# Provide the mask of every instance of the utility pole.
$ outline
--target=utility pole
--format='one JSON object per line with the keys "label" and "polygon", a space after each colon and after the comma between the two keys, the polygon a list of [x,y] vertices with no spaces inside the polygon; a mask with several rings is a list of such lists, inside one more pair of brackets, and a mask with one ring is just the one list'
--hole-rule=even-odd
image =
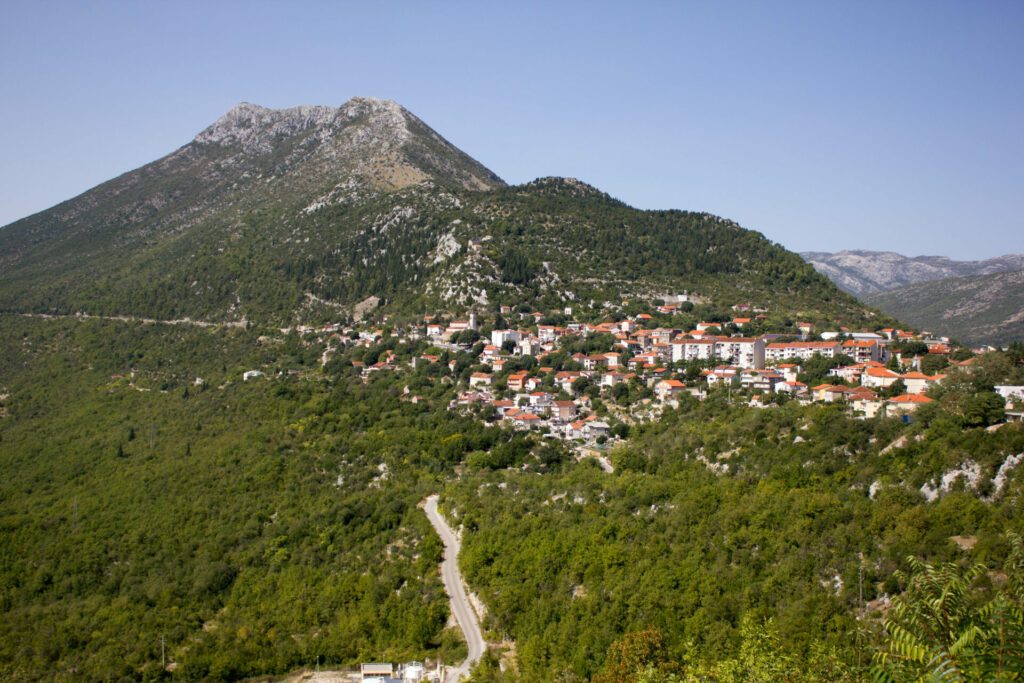
{"label": "utility pole", "polygon": [[165,638],[163,634],[161,634],[161,657],[162,669],[166,669],[165,645]]}

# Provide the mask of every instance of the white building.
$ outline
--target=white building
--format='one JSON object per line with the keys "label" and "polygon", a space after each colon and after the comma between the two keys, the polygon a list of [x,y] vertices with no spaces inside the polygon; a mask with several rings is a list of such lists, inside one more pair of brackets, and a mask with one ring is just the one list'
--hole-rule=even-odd
{"label": "white building", "polygon": [[719,359],[726,360],[745,369],[763,369],[765,365],[765,344],[762,338],[748,338],[734,337],[715,341],[715,349],[716,355]]}
{"label": "white building", "polygon": [[1008,403],[1014,401],[1024,401],[1024,386],[1020,385],[998,385],[994,387],[995,392],[1004,398]]}
{"label": "white building", "polygon": [[790,358],[809,359],[816,354],[830,358],[841,354],[841,342],[829,342],[823,341],[821,342],[780,342],[768,344],[765,350],[765,356],[768,361],[777,361]]}
{"label": "white building", "polygon": [[518,330],[504,329],[506,330],[493,330],[491,333],[491,344],[498,347],[502,347],[506,341],[518,342],[521,338],[521,336]]}
{"label": "white building", "polygon": [[671,360],[674,362],[687,362],[695,360],[707,360],[715,357],[715,342],[712,340],[690,339],[674,341],[671,345],[672,352]]}

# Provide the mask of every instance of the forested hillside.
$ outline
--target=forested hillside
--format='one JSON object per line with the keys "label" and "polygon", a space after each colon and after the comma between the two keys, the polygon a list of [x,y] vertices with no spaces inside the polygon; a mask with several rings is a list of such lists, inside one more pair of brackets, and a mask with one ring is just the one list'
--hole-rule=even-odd
{"label": "forested hillside", "polygon": [[[895,419],[854,420],[841,407],[788,403],[769,410],[735,405],[724,390],[630,430],[630,438],[610,454],[616,471],[605,473],[589,459],[576,463],[562,446],[530,434],[482,426],[477,418],[444,409],[453,394],[442,362],[363,378],[354,366],[390,354],[403,365],[428,350],[424,342],[358,346],[322,364],[323,348],[294,334],[266,336],[243,330],[80,320],[6,319],[3,325],[0,514],[0,676],[21,680],[136,679],[228,680],[322,663],[335,666],[382,658],[459,658],[459,636],[445,629],[448,607],[436,571],[441,548],[416,504],[436,490],[454,522],[463,526],[463,568],[489,611],[485,624],[494,640],[515,644],[515,668],[500,675],[487,660],[474,680],[585,681],[607,670],[615,642],[653,627],[678,670],[724,666],[766,622],[777,641],[772,657],[785,657],[811,681],[857,680],[883,645],[882,619],[889,601],[901,594],[906,558],[998,565],[1009,551],[1009,532],[1023,533],[1019,476],[1008,465],[1024,448],[1021,424],[985,429],[1000,416],[974,393],[995,382],[1021,380],[1020,357],[994,354],[944,390],[912,426]],[[472,355],[446,352],[460,374],[470,372]],[[243,382],[242,372],[255,366],[266,374]]]}
{"label": "forested hillside", "polygon": [[[702,403],[694,401],[637,434],[612,455],[617,471],[610,476],[595,465],[569,468],[542,479],[512,471],[482,472],[450,486],[442,500],[466,529],[463,565],[489,608],[489,627],[516,644],[521,680],[587,680],[601,672],[607,650],[626,633],[653,627],[663,636],[668,659],[680,665],[714,665],[740,653],[743,619],[759,623],[770,618],[778,645],[774,656],[790,658],[805,681],[857,680],[870,661],[881,616],[902,585],[896,572],[910,555],[932,562],[975,560],[1000,563],[1009,551],[1007,530],[1024,531],[1018,489],[994,491],[992,478],[1009,455],[1024,452],[1024,432],[1019,425],[994,432],[963,428],[942,415],[912,429],[905,447],[886,448],[908,432],[895,420],[853,420],[837,408],[787,406],[778,410],[735,409],[720,396]],[[980,479],[927,503],[918,490],[943,473],[958,469],[968,457],[980,465]],[[953,540],[973,538],[969,554]]]}
{"label": "forested hillside", "polygon": [[[1011,550],[1024,529],[1021,499],[1024,423],[1019,422],[1024,355],[1020,346],[981,355],[922,337],[840,291],[798,256],[727,219],[700,212],[637,210],[576,179],[546,178],[512,188],[395,103],[357,98],[341,106],[272,110],[241,104],[173,154],[0,231],[0,679],[22,681],[228,681],[384,660],[459,661],[466,652],[437,571],[443,547],[418,505],[435,492],[463,544],[461,566],[482,607],[491,650],[472,676],[477,683],[625,683],[907,680],[931,667],[1011,668],[1024,642],[1024,554]],[[956,646],[914,629],[910,619],[947,583],[957,590]],[[765,362],[770,345],[797,356]],[[857,381],[882,376],[873,389]]]}
{"label": "forested hillside", "polygon": [[[5,475],[0,485],[0,678],[7,680],[151,680],[162,677],[161,642],[179,678],[224,680],[299,667],[317,661],[351,663],[365,658],[443,656],[454,659],[459,637],[445,633],[447,602],[436,570],[442,547],[417,505],[465,450],[489,447],[488,434],[473,442],[460,434],[480,434],[474,425],[443,412],[399,402],[396,386],[365,386],[357,379],[322,376],[311,353],[288,341],[268,347],[250,333],[98,322],[24,322],[15,326],[6,318],[0,339],[4,415],[0,420],[0,461]],[[268,364],[301,372],[277,382],[241,382],[240,373],[250,365]]]}
{"label": "forested hillside", "polygon": [[352,315],[357,304],[371,297],[398,312],[526,304],[548,307],[567,302],[595,306],[641,296],[688,293],[720,303],[751,303],[785,309],[795,316],[862,324],[875,314],[835,287],[794,254],[731,221],[702,212],[636,210],[577,180],[549,178],[511,188],[395,103],[357,97],[340,108],[308,107],[277,111],[239,105],[178,151],[59,205],[0,230],[0,310],[23,313],[120,315],[170,320],[246,321],[276,326],[334,321]]}

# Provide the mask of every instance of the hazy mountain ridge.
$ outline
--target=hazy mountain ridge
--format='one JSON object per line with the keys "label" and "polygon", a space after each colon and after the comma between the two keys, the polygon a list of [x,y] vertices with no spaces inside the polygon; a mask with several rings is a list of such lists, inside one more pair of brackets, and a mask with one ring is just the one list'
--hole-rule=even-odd
{"label": "hazy mountain ridge", "polygon": [[981,275],[1024,269],[1024,254],[1010,254],[978,261],[957,261],[944,256],[923,256],[909,257],[893,252],[862,250],[846,250],[838,252],[801,252],[801,256],[845,291],[860,296],[923,282],[958,277]]}
{"label": "hazy mountain ridge", "polygon": [[870,295],[864,299],[892,315],[939,334],[946,335],[968,344],[987,344],[1000,345],[1024,339],[1024,270],[947,279],[916,284]]}

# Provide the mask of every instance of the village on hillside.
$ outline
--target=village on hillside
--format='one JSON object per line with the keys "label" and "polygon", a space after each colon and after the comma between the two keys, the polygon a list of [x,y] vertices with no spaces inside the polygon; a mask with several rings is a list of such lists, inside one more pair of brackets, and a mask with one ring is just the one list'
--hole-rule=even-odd
{"label": "village on hillside", "polygon": [[[911,423],[915,411],[933,401],[927,393],[957,367],[966,372],[985,349],[961,349],[948,339],[901,329],[851,330],[841,326],[824,328],[811,322],[787,321],[782,329],[770,320],[767,309],[748,304],[733,305],[728,316],[719,315],[685,326],[681,309],[693,311],[685,294],[630,306],[631,312],[617,311],[598,323],[575,320],[572,308],[545,312],[502,306],[486,318],[473,312],[460,318],[430,313],[412,322],[398,323],[388,315],[362,323],[303,327],[285,332],[321,342],[321,364],[358,373],[368,382],[379,373],[410,373],[419,379],[404,385],[403,398],[414,403],[425,401],[423,378],[445,385],[448,409],[479,417],[485,423],[538,433],[544,438],[564,441],[594,455],[628,436],[631,426],[658,418],[665,409],[677,407],[684,396],[702,400],[719,391],[730,401],[765,409],[789,401],[837,404],[859,417],[894,416]],[[1024,386],[995,387],[1007,406],[1007,419],[1021,419]],[[263,377],[264,370],[250,370],[243,378]]]}

